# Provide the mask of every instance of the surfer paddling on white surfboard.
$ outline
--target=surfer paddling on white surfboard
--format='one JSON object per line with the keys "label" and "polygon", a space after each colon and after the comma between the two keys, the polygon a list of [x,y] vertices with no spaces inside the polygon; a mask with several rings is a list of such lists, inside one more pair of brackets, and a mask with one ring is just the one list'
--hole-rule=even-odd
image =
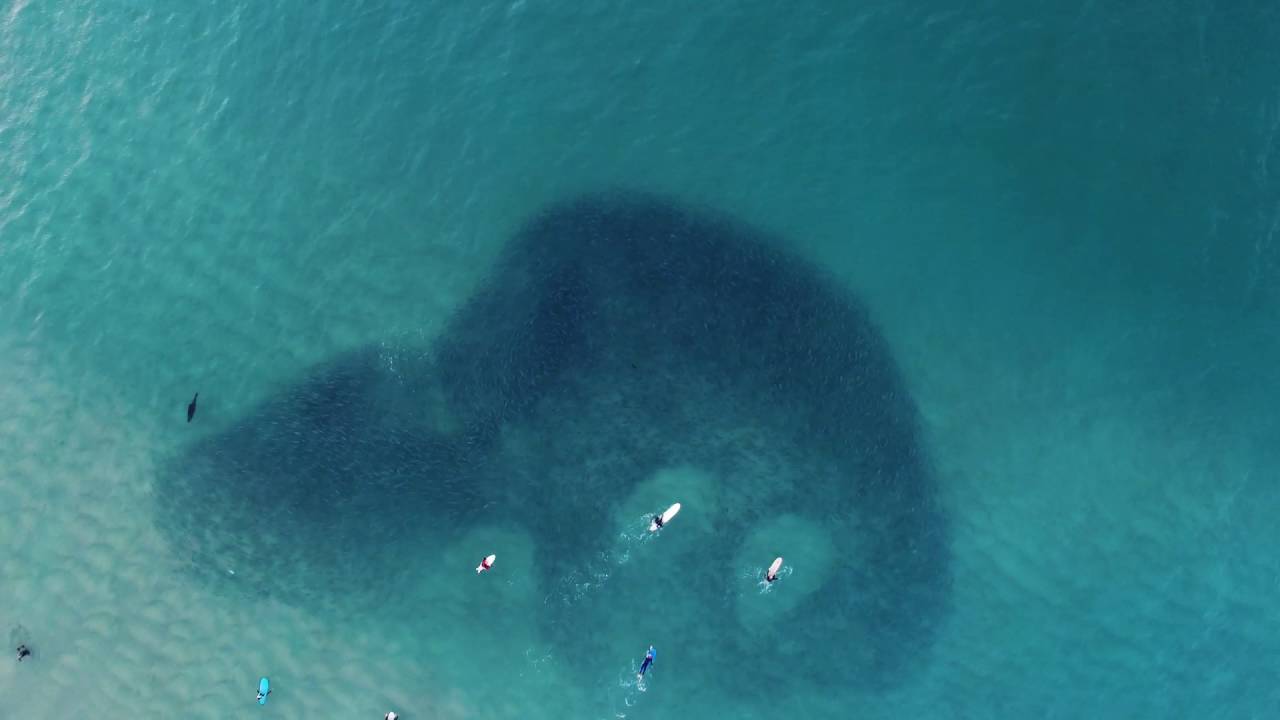
{"label": "surfer paddling on white surfboard", "polygon": [[491,554],[483,559],[480,565],[476,566],[476,573],[479,574],[491,568],[496,560],[496,554]]}
{"label": "surfer paddling on white surfboard", "polygon": [[654,516],[649,527],[649,532],[655,532],[660,529],[675,516],[681,510],[681,504],[677,502],[670,506],[666,511],[659,515]]}
{"label": "surfer paddling on white surfboard", "polygon": [[772,583],[777,579],[779,571],[782,565],[783,558],[781,557],[776,558],[768,569],[765,578],[766,583]]}

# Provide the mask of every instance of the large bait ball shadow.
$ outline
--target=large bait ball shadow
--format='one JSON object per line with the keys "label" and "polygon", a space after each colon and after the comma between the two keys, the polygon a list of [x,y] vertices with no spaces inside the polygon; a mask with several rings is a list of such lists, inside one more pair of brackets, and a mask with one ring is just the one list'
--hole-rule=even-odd
{"label": "large bait ball shadow", "polygon": [[[791,663],[803,660],[809,679],[872,686],[892,685],[931,644],[949,597],[947,531],[919,434],[916,412],[883,340],[861,307],[813,268],[778,251],[772,240],[723,218],[688,211],[648,196],[598,196],[554,207],[530,223],[508,247],[488,282],[456,316],[434,348],[375,347],[339,359],[273,399],[225,433],[192,447],[160,480],[160,524],[211,578],[235,566],[238,592],[248,588],[292,602],[373,606],[410,557],[430,562],[431,551],[480,521],[522,524],[537,544],[544,588],[554,589],[609,544],[618,503],[661,468],[685,463],[732,484],[706,558],[731,556],[758,521],[783,512],[811,519],[830,534],[839,552],[825,585],[786,615],[787,643],[763,648],[731,620],[713,620],[691,630],[702,652],[734,657],[765,651],[774,675],[758,678],[766,690]],[[539,623],[554,644],[585,612],[608,611],[589,603],[548,602]],[[611,650],[577,637],[569,659],[587,669]],[[737,580],[703,565],[696,586],[727,585]],[[790,478],[762,477],[760,466],[797,468]],[[745,427],[757,441],[739,444]]]}

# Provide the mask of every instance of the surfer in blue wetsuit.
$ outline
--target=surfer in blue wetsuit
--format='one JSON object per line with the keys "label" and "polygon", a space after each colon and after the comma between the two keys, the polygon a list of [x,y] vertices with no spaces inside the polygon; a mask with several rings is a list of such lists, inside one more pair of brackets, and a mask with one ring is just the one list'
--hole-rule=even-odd
{"label": "surfer in blue wetsuit", "polygon": [[656,649],[651,645],[647,652],[637,675],[638,680],[642,678],[650,666],[654,661],[656,657]]}

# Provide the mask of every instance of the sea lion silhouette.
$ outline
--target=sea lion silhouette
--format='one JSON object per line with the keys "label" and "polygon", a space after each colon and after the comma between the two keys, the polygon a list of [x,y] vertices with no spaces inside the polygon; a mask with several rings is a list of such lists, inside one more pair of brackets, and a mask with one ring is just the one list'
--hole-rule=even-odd
{"label": "sea lion silhouette", "polygon": [[196,411],[198,395],[198,392],[197,392],[188,406],[187,411],[187,423],[191,422],[193,418]]}

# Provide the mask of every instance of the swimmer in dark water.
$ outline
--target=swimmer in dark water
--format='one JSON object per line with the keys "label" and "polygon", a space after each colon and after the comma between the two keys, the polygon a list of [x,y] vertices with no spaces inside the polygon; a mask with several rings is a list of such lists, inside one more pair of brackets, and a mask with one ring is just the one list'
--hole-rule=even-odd
{"label": "swimmer in dark water", "polygon": [[197,406],[198,392],[197,392],[188,406],[187,411],[187,423],[191,422],[193,418],[196,411]]}
{"label": "swimmer in dark water", "polygon": [[29,648],[25,644],[21,644],[16,648],[17,656],[17,661],[22,662],[26,658],[31,656],[32,654]]}
{"label": "swimmer in dark water", "polygon": [[651,645],[647,652],[637,675],[638,680],[642,678],[647,671],[647,670],[656,658],[656,649]]}

